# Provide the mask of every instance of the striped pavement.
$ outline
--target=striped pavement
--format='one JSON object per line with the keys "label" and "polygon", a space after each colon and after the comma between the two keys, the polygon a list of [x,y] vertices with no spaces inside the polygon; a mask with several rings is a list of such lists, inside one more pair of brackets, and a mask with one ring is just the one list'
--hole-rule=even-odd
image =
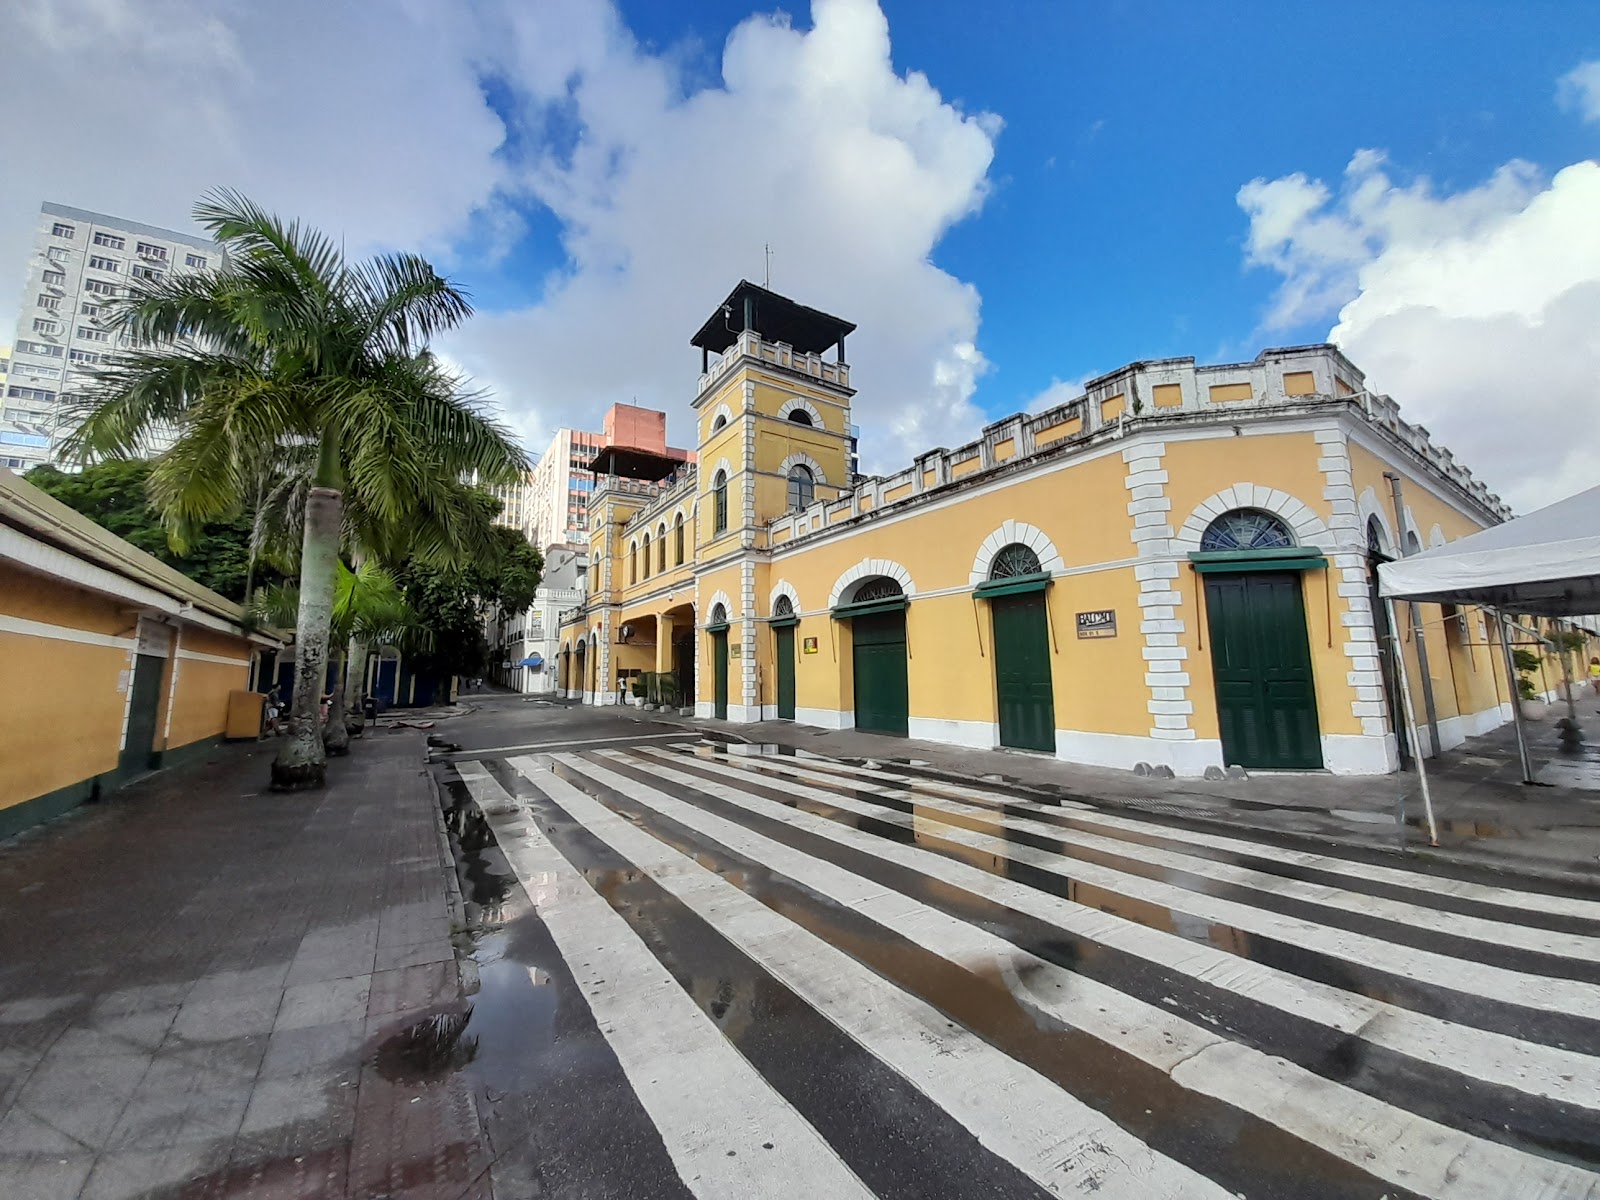
{"label": "striped pavement", "polygon": [[[468,759],[455,766],[566,966],[625,1083],[593,1117],[664,1153],[683,1196],[714,1197],[1088,1196],[1142,1200],[1218,1197],[1600,1197],[1600,902],[1170,828],[1077,804],[1045,805],[982,787],[810,756],[741,754],[701,745],[659,743]],[[622,1157],[594,1171],[627,1171]]]}

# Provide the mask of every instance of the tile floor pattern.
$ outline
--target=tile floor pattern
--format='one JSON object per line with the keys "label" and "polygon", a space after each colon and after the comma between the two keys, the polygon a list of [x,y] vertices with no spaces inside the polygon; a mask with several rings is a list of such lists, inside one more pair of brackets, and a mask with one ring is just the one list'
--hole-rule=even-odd
{"label": "tile floor pattern", "polygon": [[373,1067],[373,1048],[421,1012],[459,999],[433,793],[423,767],[420,735],[396,734],[358,743],[353,758],[333,764],[326,792],[283,797],[262,789],[270,747],[226,748],[203,765],[147,780],[116,799],[0,846],[0,1195],[10,1200],[146,1197],[459,1197],[483,1194],[486,1161],[471,1095],[458,1079],[413,1086],[387,1081]]}

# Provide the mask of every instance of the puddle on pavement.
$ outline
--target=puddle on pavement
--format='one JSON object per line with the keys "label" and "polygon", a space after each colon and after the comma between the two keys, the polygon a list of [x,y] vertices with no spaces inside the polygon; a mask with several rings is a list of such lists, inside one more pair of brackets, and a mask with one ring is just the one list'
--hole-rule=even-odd
{"label": "puddle on pavement", "polygon": [[439,1079],[471,1062],[477,1054],[479,1045],[477,1037],[468,1032],[474,1013],[473,1005],[468,1004],[428,1015],[388,1038],[377,1047],[374,1065],[380,1075],[392,1081],[418,1083]]}

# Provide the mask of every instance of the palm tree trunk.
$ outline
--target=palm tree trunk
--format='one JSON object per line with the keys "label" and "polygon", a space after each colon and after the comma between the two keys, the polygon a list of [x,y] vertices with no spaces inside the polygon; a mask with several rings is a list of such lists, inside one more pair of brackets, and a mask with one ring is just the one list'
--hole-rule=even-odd
{"label": "palm tree trunk", "polygon": [[349,754],[350,735],[346,726],[344,713],[346,689],[345,669],[347,661],[341,648],[340,660],[326,718],[323,724],[322,737],[324,748],[329,755],[341,756]]}
{"label": "palm tree trunk", "polygon": [[337,443],[330,433],[323,440],[317,476],[306,500],[296,638],[296,670],[287,736],[272,766],[271,780],[274,790],[296,790],[323,787],[326,775],[326,759],[320,728],[320,699],[324,682],[341,531],[343,502]]}
{"label": "palm tree trunk", "polygon": [[347,680],[348,696],[345,714],[346,722],[352,735],[361,736],[364,729],[364,713],[363,706],[369,657],[369,648],[364,638],[353,636],[349,644]]}

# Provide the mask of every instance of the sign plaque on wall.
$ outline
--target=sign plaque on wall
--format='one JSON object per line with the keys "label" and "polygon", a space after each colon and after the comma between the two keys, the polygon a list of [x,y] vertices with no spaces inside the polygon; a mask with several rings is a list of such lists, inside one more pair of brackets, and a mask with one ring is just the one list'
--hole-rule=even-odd
{"label": "sign plaque on wall", "polygon": [[1093,610],[1076,613],[1076,629],[1078,638],[1100,638],[1115,637],[1117,633],[1116,615],[1115,610]]}
{"label": "sign plaque on wall", "polygon": [[803,639],[803,654],[814,654],[818,652],[818,639],[815,637],[807,637]]}
{"label": "sign plaque on wall", "polygon": [[742,657],[742,643],[735,642],[731,645],[730,650],[731,657],[736,659]]}

